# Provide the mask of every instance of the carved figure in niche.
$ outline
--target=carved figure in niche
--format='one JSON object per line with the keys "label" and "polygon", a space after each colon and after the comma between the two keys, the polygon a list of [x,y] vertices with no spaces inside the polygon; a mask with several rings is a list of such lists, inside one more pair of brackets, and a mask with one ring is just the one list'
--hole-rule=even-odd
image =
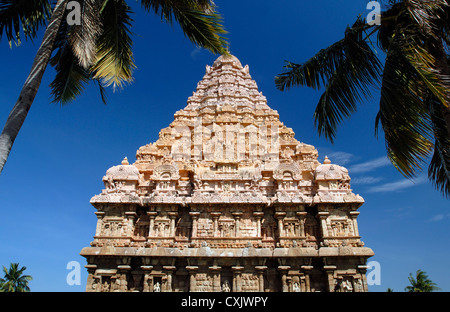
{"label": "carved figure in niche", "polygon": [[160,292],[161,290],[160,284],[161,283],[157,282],[156,283],[154,286],[154,292]]}
{"label": "carved figure in niche", "polygon": [[230,191],[231,187],[229,182],[222,182],[222,189],[224,193],[228,193]]}
{"label": "carved figure in niche", "polygon": [[291,158],[291,157],[293,154],[293,152],[291,148],[289,147],[284,148],[281,152],[281,155],[282,159],[287,159]]}
{"label": "carved figure in niche", "polygon": [[148,234],[149,229],[149,225],[148,216],[142,215],[144,216],[140,216],[136,222],[135,226],[134,235],[140,237],[146,237]]}
{"label": "carved figure in niche", "polygon": [[183,211],[181,216],[178,220],[176,224],[176,232],[175,234],[177,239],[186,239],[190,237],[191,227],[191,221],[189,215],[184,211]]}
{"label": "carved figure in niche", "polygon": [[286,224],[286,232],[287,236],[294,236],[296,235],[295,230],[296,230],[295,228],[295,224],[291,222],[290,222]]}
{"label": "carved figure in niche", "polygon": [[259,190],[259,183],[260,177],[255,175],[255,176],[252,177],[251,184],[251,189],[258,190]]}
{"label": "carved figure in niche", "polygon": [[231,292],[231,289],[228,281],[225,281],[222,285],[222,292]]}
{"label": "carved figure in niche", "polygon": [[99,278],[94,278],[93,282],[92,283],[92,290],[96,291],[99,288],[100,280]]}
{"label": "carved figure in niche", "polygon": [[196,175],[194,177],[194,189],[196,190],[200,190],[202,187],[203,183],[201,179]]}
{"label": "carved figure in niche", "polygon": [[350,280],[344,280],[342,283],[342,287],[344,292],[353,292],[353,288],[351,284]]}
{"label": "carved figure in niche", "polygon": [[305,224],[305,234],[307,239],[311,240],[315,240],[318,238],[319,228],[318,222],[314,216],[308,214],[306,217]]}
{"label": "carved figure in niche", "polygon": [[358,292],[363,292],[363,288],[362,281],[361,279],[357,279],[355,283],[355,291]]}
{"label": "carved figure in niche", "polygon": [[276,223],[272,216],[269,214],[268,213],[262,221],[261,226],[261,231],[263,239],[275,239],[275,233]]}
{"label": "carved figure in niche", "polygon": [[233,224],[230,222],[221,222],[219,226],[220,232],[220,236],[223,237],[231,237],[234,230],[234,224]]}
{"label": "carved figure in niche", "polygon": [[350,189],[350,185],[349,180],[340,180],[338,183],[338,189]]}
{"label": "carved figure in niche", "polygon": [[120,236],[121,234],[122,228],[122,224],[121,224],[117,222],[107,222],[109,223],[105,223],[105,224],[102,231],[102,236]]}
{"label": "carved figure in niche", "polygon": [[347,222],[345,221],[335,221],[332,225],[333,232],[334,236],[346,236],[348,231],[347,230]]}
{"label": "carved figure in niche", "polygon": [[163,222],[159,222],[154,225],[154,228],[156,236],[163,237],[165,236],[166,229],[169,227]]}
{"label": "carved figure in niche", "polygon": [[300,289],[298,281],[297,283],[296,281],[293,285],[293,292],[300,292]]}
{"label": "carved figure in niche", "polygon": [[105,279],[102,285],[102,292],[109,292],[110,286],[109,281],[106,279]]}
{"label": "carved figure in niche", "polygon": [[105,182],[105,186],[107,190],[111,190],[115,188],[114,181],[112,177],[113,176],[108,176],[106,181]]}

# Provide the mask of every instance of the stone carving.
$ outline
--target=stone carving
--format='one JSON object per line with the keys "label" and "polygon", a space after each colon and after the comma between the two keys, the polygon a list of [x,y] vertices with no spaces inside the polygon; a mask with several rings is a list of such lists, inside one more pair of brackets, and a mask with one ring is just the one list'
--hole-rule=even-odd
{"label": "stone carving", "polygon": [[[243,67],[239,60],[231,55],[221,55],[212,65],[206,67],[205,75],[187,101],[187,106],[174,113],[174,121],[160,132],[157,141],[140,147],[136,153],[136,161],[131,165],[126,157],[122,163],[107,170],[103,180],[105,189],[90,200],[96,209],[97,225],[93,242],[81,252],[88,262],[88,291],[263,291],[334,291],[336,282],[343,282],[336,290],[367,291],[363,266],[367,258],[374,254],[360,240],[357,222],[358,209],[364,202],[362,197],[352,192],[348,170],[327,158],[320,164],[318,152],[313,146],[298,141],[293,130],[280,121],[278,112],[267,105],[267,101],[250,75],[248,66]],[[342,281],[343,273],[352,275]]]}
{"label": "stone carving", "polygon": [[222,285],[222,292],[231,292],[231,289],[228,281],[225,281]]}

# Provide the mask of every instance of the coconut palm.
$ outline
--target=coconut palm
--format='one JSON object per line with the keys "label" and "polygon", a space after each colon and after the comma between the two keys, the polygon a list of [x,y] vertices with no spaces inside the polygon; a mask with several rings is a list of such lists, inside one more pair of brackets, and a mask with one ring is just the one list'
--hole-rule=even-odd
{"label": "coconut palm", "polygon": [[[450,45],[450,7],[447,0],[391,0],[386,8],[381,14],[381,24],[367,23],[364,18],[358,17],[356,22],[347,28],[342,39],[319,52],[304,63],[287,62],[283,72],[275,78],[276,87],[282,91],[297,86],[306,86],[316,89],[325,88],[315,110],[314,118],[318,133],[333,142],[337,134],[337,129],[341,122],[355,112],[359,103],[371,97],[374,90],[380,90],[379,110],[375,122],[375,134],[378,135],[378,129],[381,124],[384,135],[388,157],[396,168],[406,177],[413,178],[423,169],[424,164],[428,164],[428,176],[435,187],[447,198],[450,194],[450,59],[448,52]],[[378,56],[380,51],[386,55],[383,63]]]}
{"label": "coconut palm", "polygon": [[[33,39],[41,27],[46,25],[44,36],[28,77],[0,135],[0,173],[1,173],[16,138],[36,95],[48,63],[56,69],[56,75],[50,86],[54,102],[65,104],[76,98],[84,89],[88,82],[92,81],[99,85],[102,99],[105,103],[105,87],[120,87],[132,81],[135,64],[133,59],[131,26],[133,21],[131,8],[125,0],[75,0],[81,7],[80,23],[72,23],[73,12],[66,8],[70,0],[0,0],[0,38],[4,33],[10,45],[21,43],[21,34],[26,39]],[[221,16],[217,13],[215,4],[210,0],[140,0],[142,8],[149,13],[153,13],[169,24],[178,23],[187,38],[197,46],[205,48],[215,53],[226,53],[226,40]]]}
{"label": "coconut palm", "polygon": [[26,269],[25,265],[19,269],[19,263],[11,263],[9,269],[3,266],[4,278],[0,278],[0,291],[5,292],[29,292],[30,290],[28,284],[32,279],[32,277],[28,275],[24,275],[23,273]]}
{"label": "coconut palm", "polygon": [[440,289],[440,288],[436,286],[436,284],[429,279],[426,273],[421,270],[417,270],[415,278],[411,272],[408,278],[408,279],[411,285],[406,287],[405,286],[405,291],[410,292],[430,292],[435,291]]}

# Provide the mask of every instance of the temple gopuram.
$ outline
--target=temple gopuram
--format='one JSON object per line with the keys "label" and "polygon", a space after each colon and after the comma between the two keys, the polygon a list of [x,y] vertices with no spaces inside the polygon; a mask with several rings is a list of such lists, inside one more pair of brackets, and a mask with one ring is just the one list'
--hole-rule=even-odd
{"label": "temple gopuram", "polygon": [[348,169],[331,162],[327,157],[320,164],[316,148],[295,139],[293,130],[282,123],[276,110],[271,109],[249,73],[249,65],[243,66],[234,55],[222,55],[210,66],[206,66],[206,72],[184,109],[177,111],[171,124],[160,131],[158,141],[138,148],[135,163],[129,164],[127,157],[118,165],[107,170],[103,180],[105,188],[89,202],[96,208],[97,225],[93,241],[80,252],[86,258],[88,275],[86,291],[95,292],[361,292],[368,291],[366,277],[367,259],[375,254],[361,240],[357,224],[358,209],[364,202],[362,197],[352,193]]}

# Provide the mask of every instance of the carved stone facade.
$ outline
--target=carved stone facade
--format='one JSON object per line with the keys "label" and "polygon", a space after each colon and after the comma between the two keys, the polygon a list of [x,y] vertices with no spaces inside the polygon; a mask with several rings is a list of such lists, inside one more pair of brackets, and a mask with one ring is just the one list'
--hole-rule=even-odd
{"label": "carved stone facade", "polygon": [[360,292],[367,291],[366,272],[366,260],[374,254],[360,239],[357,221],[358,209],[364,202],[362,197],[351,192],[348,171],[326,158],[322,165],[318,160],[318,152],[314,147],[297,141],[292,130],[280,122],[278,113],[269,107],[265,98],[250,75],[248,66],[243,67],[235,56],[220,56],[206,72],[184,109],[175,113],[174,120],[168,128],[162,129],[156,142],[143,146],[137,151],[135,164],[129,164],[125,157],[122,164],[109,169],[103,179],[105,190],[91,199],[98,219],[95,235],[90,247],[83,248],[80,254],[87,259],[88,280],[86,291],[138,291],[165,292],[206,291],[210,292],[231,291],[253,292],[258,291],[280,292],[347,291]]}

